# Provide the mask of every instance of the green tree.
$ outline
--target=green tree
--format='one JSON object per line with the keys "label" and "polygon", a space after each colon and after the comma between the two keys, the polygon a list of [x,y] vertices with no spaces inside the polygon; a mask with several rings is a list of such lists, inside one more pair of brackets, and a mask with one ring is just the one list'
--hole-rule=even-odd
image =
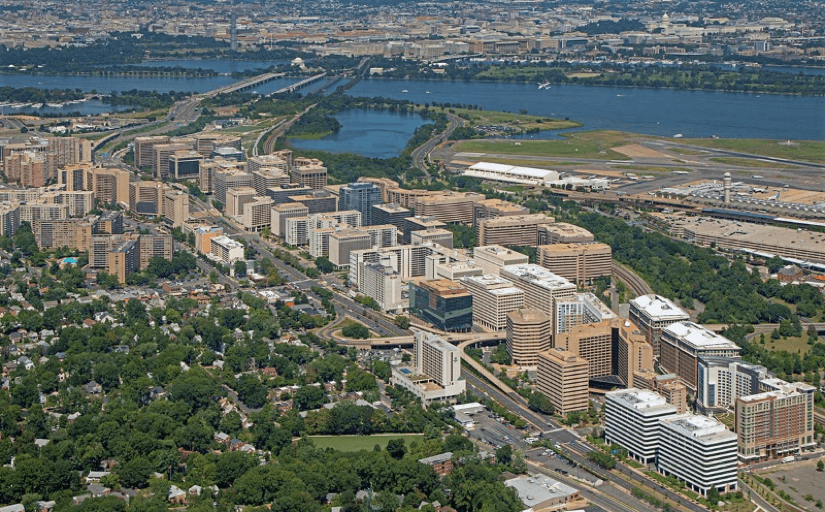
{"label": "green tree", "polygon": [[404,439],[398,438],[400,439],[393,439],[389,440],[387,446],[386,450],[389,455],[395,459],[401,460],[407,452],[407,449],[405,445]]}
{"label": "green tree", "polygon": [[234,269],[235,277],[241,278],[246,277],[247,273],[247,266],[246,262],[242,260],[239,260],[234,263]]}
{"label": "green tree", "polygon": [[395,325],[401,329],[405,329],[403,330],[409,329],[410,325],[410,321],[408,317],[401,315],[395,317],[394,321]]}
{"label": "green tree", "polygon": [[293,397],[293,404],[301,411],[317,409],[325,402],[325,395],[324,391],[321,387],[309,385],[302,387],[296,391]]}
{"label": "green tree", "polygon": [[251,408],[260,408],[266,403],[267,399],[268,388],[260,381],[256,375],[250,374],[244,374],[238,379],[237,390],[239,399],[247,406]]}

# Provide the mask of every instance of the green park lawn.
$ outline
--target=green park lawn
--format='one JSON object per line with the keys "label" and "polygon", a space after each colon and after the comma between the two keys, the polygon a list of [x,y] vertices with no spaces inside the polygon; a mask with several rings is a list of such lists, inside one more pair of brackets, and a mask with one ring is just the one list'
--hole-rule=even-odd
{"label": "green park lawn", "polygon": [[786,141],[749,139],[682,139],[680,143],[706,147],[715,149],[728,150],[772,157],[821,163],[825,162],[825,141],[791,141],[791,145]]}
{"label": "green park lawn", "polygon": [[387,435],[355,436],[327,436],[309,437],[316,447],[323,449],[328,448],[332,448],[339,451],[348,451],[373,450],[375,445],[379,445],[382,449],[386,449],[388,442],[392,439],[404,439],[406,447],[415,440],[423,439],[423,436],[418,434],[389,434]]}

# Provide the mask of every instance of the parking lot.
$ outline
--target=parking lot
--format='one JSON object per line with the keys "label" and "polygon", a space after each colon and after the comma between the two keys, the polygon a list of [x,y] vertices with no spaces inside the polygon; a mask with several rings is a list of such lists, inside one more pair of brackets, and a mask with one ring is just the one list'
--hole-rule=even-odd
{"label": "parking lot", "polygon": [[778,462],[773,466],[756,472],[759,476],[769,478],[774,482],[776,489],[785,491],[795,502],[808,508],[812,508],[812,503],[805,499],[806,496],[825,500],[822,488],[822,474],[816,470],[817,459],[813,459],[785,464]]}

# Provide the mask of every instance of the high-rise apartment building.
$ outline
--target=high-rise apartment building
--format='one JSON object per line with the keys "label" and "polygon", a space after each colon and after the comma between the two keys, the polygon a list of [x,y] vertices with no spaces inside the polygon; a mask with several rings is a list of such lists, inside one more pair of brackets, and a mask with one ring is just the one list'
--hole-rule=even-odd
{"label": "high-rise apartment building", "polygon": [[173,238],[171,234],[160,234],[156,235],[139,235],[139,269],[146,269],[153,258],[160,258],[168,261],[172,259],[174,250],[173,243]]}
{"label": "high-rise apartment building", "polygon": [[379,187],[371,183],[358,182],[353,183],[341,188],[339,192],[339,209],[344,210],[352,210],[359,211],[362,216],[362,221],[365,226],[373,225],[373,206],[381,203],[381,191]]}
{"label": "high-rise apartment building", "polygon": [[512,282],[494,275],[463,277],[461,282],[473,297],[473,323],[487,330],[496,331],[504,330],[508,325],[508,313],[522,309],[524,304],[524,292],[513,286]]}
{"label": "high-rise apartment building", "polygon": [[392,371],[391,384],[405,388],[421,399],[422,404],[426,406],[435,401],[442,402],[450,402],[455,400],[460,394],[466,390],[466,381],[461,378],[461,360],[458,348],[434,334],[421,331],[415,333],[415,358],[413,367],[394,367]]}
{"label": "high-rise apartment building", "polygon": [[107,254],[107,272],[117,277],[119,283],[125,284],[128,275],[138,270],[139,264],[140,242],[136,239],[121,239]]}
{"label": "high-rise apartment building", "polygon": [[654,294],[640,296],[630,300],[629,319],[640,328],[654,349],[654,357],[660,357],[660,342],[662,330],[672,323],[691,320],[689,315],[668,299]]}
{"label": "high-rise apartment building", "polygon": [[739,357],[741,349],[734,343],[726,338],[692,322],[678,322],[669,325],[662,332],[660,351],[659,366],[663,371],[675,373],[685,385],[692,391],[696,391],[697,387],[698,361],[699,357],[713,356],[733,358]]}
{"label": "high-rise apartment building", "polygon": [[255,197],[253,201],[244,203],[243,212],[241,216],[241,223],[246,231],[257,232],[261,232],[265,228],[270,228],[271,224],[271,212],[273,204],[271,199],[266,197]]}
{"label": "high-rise apartment building", "polygon": [[131,201],[130,190],[130,173],[125,170],[117,168],[93,167],[86,170],[85,186],[84,190],[90,190],[94,192],[95,199],[107,204],[114,204],[133,208]]}
{"label": "high-rise apartment building", "polygon": [[556,301],[555,330],[555,334],[567,332],[576,326],[586,324],[596,323],[616,318],[616,315],[599,299],[593,293],[577,293],[571,299],[559,300]]}
{"label": "high-rise apartment building", "polygon": [[411,216],[404,219],[403,236],[403,244],[411,244],[412,240],[411,236],[413,232],[431,229],[442,229],[446,227],[446,224],[432,217]]}
{"label": "high-rise apartment building", "polygon": [[696,404],[698,410],[703,413],[720,412],[731,409],[735,406],[736,399],[741,397],[758,394],[760,390],[760,381],[769,378],[769,373],[764,366],[744,361],[738,358],[733,358],[709,356],[703,356],[698,359],[697,373]]}
{"label": "high-rise apartment building", "polygon": [[[267,189],[280,187],[289,184],[289,175],[283,170],[267,167],[260,167],[252,171],[249,171],[252,176],[253,186],[259,196],[267,196]],[[263,157],[254,157],[248,162],[247,169],[252,167],[251,163],[253,159],[258,159]]]}
{"label": "high-rise apartment building", "polygon": [[402,292],[404,287],[399,274],[393,267],[390,258],[386,258],[376,263],[369,263],[364,266],[363,286],[359,289],[364,295],[374,298],[384,312],[399,312],[408,308],[408,302],[404,300]]}
{"label": "high-rise apartment building", "polygon": [[538,309],[550,315],[555,326],[556,322],[556,305],[558,301],[568,301],[574,297],[577,290],[576,286],[565,279],[560,277],[537,265],[531,264],[511,265],[500,268],[500,276],[513,282],[515,287],[522,289],[525,293],[525,308]]}
{"label": "high-rise apartment building", "polygon": [[790,383],[774,378],[767,378],[760,381],[760,393],[736,398],[735,405],[735,422],[738,439],[738,454],[740,462],[749,463],[797,454],[802,450],[815,446],[814,420],[813,416],[815,387],[799,382]]}
{"label": "high-rise apartment building", "polygon": [[506,316],[506,348],[515,365],[532,367],[538,365],[538,354],[552,348],[552,326],[551,317],[543,312],[533,309],[520,309],[509,312]]}
{"label": "high-rise apartment building", "polygon": [[539,392],[547,396],[557,412],[564,415],[574,411],[586,411],[589,405],[588,396],[588,365],[587,361],[575,355],[560,348],[552,348],[538,354],[538,365],[536,386]]}
{"label": "high-rise apartment building", "polygon": [[210,244],[211,255],[224,264],[230,265],[239,260],[244,259],[244,248],[242,244],[224,235],[220,235],[211,239]]}
{"label": "high-rise apartment building", "polygon": [[617,377],[629,388],[638,387],[636,380],[637,374],[647,374],[653,372],[654,368],[652,347],[647,341],[637,326],[628,320],[614,322],[614,328],[618,328],[618,344],[616,358]]}
{"label": "high-rise apartment building", "polygon": [[609,277],[612,273],[612,250],[609,245],[600,243],[588,243],[586,244],[556,244],[539,246],[537,258],[538,263],[552,272],[577,284],[582,285],[591,283],[598,277]]}
{"label": "high-rise apartment building", "polygon": [[244,205],[253,201],[257,197],[255,189],[250,186],[241,186],[239,187],[232,187],[226,190],[226,200],[224,204],[224,212],[227,216],[234,217],[239,217],[243,215]]}
{"label": "high-rise apartment building", "polygon": [[154,170],[155,163],[154,148],[155,145],[164,145],[169,143],[171,139],[167,136],[148,136],[146,137],[136,137],[133,142],[134,162],[135,166],[139,169],[149,169]]}
{"label": "high-rise apartment building", "polygon": [[21,222],[20,217],[20,207],[19,203],[3,202],[0,205],[0,236],[10,237],[14,235],[19,227]]}
{"label": "high-rise apartment building", "polygon": [[613,357],[614,351],[613,326],[609,319],[595,324],[586,324],[575,326],[567,332],[557,335],[555,341],[555,346],[560,347],[587,360],[589,365],[589,375],[591,379],[613,375]]}
{"label": "high-rise apartment building", "polygon": [[162,182],[154,181],[134,181],[129,183],[129,202],[130,210],[136,213],[144,215],[163,215],[163,197],[166,187]]}
{"label": "high-rise apartment building", "polygon": [[163,200],[163,214],[165,222],[174,228],[182,226],[189,218],[189,194],[178,190],[168,189],[164,191]]}

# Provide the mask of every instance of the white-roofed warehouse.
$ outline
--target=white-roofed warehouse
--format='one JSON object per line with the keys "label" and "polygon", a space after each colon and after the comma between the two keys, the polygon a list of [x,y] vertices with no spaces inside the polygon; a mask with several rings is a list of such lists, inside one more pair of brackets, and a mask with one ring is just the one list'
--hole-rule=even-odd
{"label": "white-roofed warehouse", "polygon": [[559,173],[552,170],[515,166],[485,162],[479,162],[469,167],[462,175],[476,177],[487,180],[498,181],[512,183],[536,185],[544,185],[545,183],[555,181],[559,179]]}

